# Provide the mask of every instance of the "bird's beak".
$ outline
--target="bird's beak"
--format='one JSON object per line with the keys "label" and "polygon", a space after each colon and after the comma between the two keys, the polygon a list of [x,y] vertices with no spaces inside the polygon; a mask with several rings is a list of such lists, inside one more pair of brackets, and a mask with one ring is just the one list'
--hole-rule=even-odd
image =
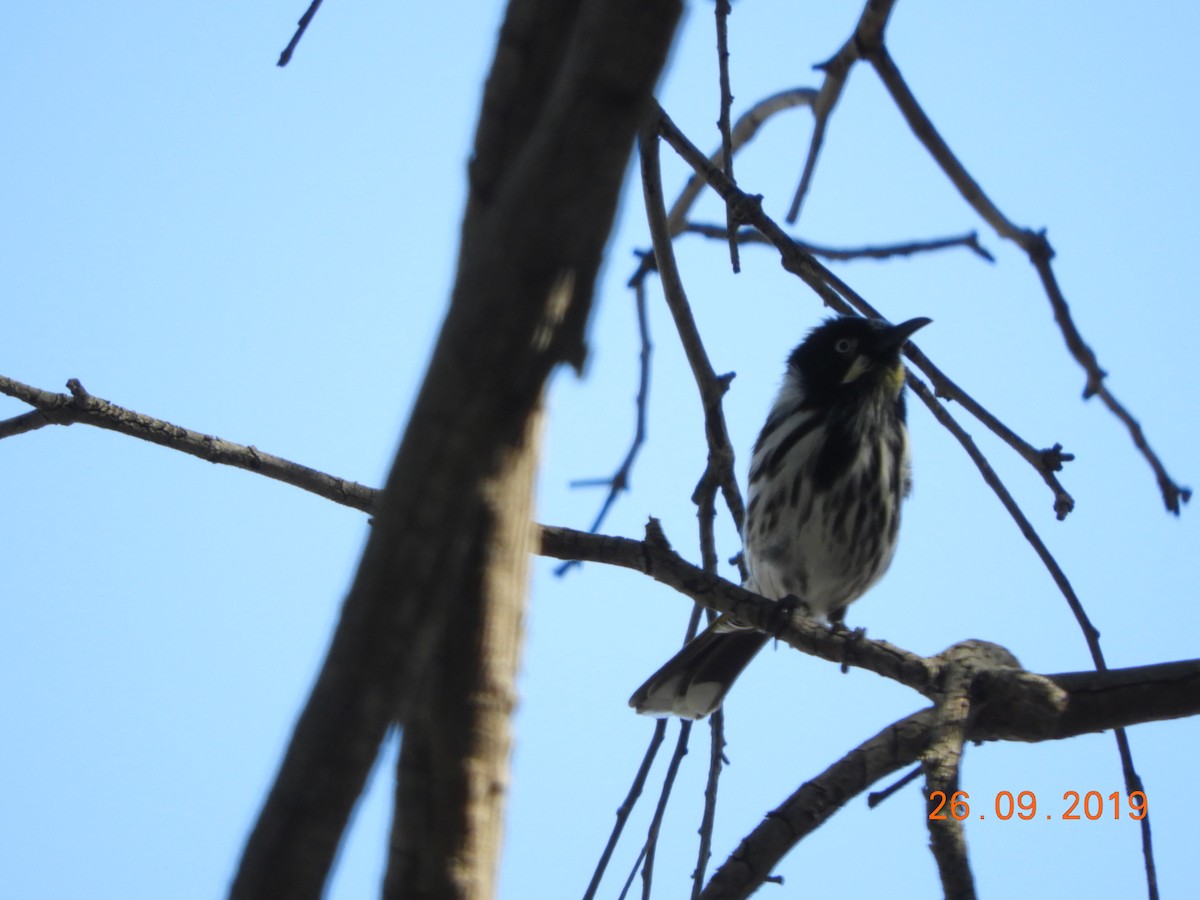
{"label": "bird's beak", "polygon": [[879,339],[878,347],[881,352],[885,354],[890,351],[898,352],[913,334],[921,328],[931,323],[932,319],[925,317],[917,317],[893,326],[882,334]]}

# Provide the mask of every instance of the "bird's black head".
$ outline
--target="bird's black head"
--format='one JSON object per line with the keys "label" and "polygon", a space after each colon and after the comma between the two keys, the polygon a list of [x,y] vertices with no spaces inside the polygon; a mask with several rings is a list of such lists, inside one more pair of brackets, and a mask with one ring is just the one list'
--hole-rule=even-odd
{"label": "bird's black head", "polygon": [[841,317],[827,320],[813,330],[789,357],[789,371],[800,380],[806,399],[817,405],[830,404],[847,395],[884,394],[889,400],[898,397],[903,386],[904,371],[900,356],[902,348],[912,334],[933,320],[924,317],[914,318],[894,326],[882,320],[856,317]]}

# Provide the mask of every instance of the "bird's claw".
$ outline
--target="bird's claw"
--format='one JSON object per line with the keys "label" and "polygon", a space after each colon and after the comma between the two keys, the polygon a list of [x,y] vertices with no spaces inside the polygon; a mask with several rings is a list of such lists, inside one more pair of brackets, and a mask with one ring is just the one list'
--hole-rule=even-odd
{"label": "bird's claw", "polygon": [[768,624],[770,633],[777,638],[788,625],[796,613],[806,618],[811,618],[811,609],[808,604],[794,595],[788,594],[777,601],[770,620]]}
{"label": "bird's claw", "polygon": [[843,635],[841,670],[844,675],[849,672],[849,658],[866,637],[866,629],[861,627],[849,629],[840,620],[831,624],[831,630],[836,634]]}

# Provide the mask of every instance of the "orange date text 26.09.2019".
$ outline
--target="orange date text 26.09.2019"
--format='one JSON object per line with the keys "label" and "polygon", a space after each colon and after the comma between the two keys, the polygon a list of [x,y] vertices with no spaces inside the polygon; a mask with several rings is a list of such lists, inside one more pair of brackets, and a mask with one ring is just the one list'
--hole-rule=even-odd
{"label": "orange date text 26.09.2019", "polygon": [[[1031,791],[1021,791],[1016,794],[1006,790],[997,792],[989,808],[979,808],[984,805],[977,802],[974,816],[967,791],[955,791],[948,797],[944,791],[934,790],[929,796],[930,808],[929,819],[934,820],[978,818],[994,818],[1006,821],[1015,818],[1027,821],[1039,817],[1038,795]],[[1098,791],[1081,792],[1069,789],[1062,796],[1062,802],[1055,801],[1051,812],[1043,805],[1041,818],[1069,820],[1098,820],[1102,818],[1142,820],[1148,813],[1148,801],[1143,791],[1133,791],[1127,797],[1117,790],[1105,796]]]}

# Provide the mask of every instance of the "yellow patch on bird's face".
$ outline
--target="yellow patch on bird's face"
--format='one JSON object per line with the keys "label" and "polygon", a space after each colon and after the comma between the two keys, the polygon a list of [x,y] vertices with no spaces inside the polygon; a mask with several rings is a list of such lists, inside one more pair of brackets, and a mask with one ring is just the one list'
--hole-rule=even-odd
{"label": "yellow patch on bird's face", "polygon": [[842,380],[842,384],[848,384],[856,380],[867,371],[871,368],[871,362],[865,355],[859,355],[854,359]]}
{"label": "yellow patch on bird's face", "polygon": [[[883,370],[881,382],[894,396],[898,396],[903,388],[905,377],[905,369],[903,363],[897,362],[896,364],[888,366]],[[860,354],[851,364],[842,380],[842,384],[848,384],[857,380],[864,374],[875,367],[869,357]]]}

